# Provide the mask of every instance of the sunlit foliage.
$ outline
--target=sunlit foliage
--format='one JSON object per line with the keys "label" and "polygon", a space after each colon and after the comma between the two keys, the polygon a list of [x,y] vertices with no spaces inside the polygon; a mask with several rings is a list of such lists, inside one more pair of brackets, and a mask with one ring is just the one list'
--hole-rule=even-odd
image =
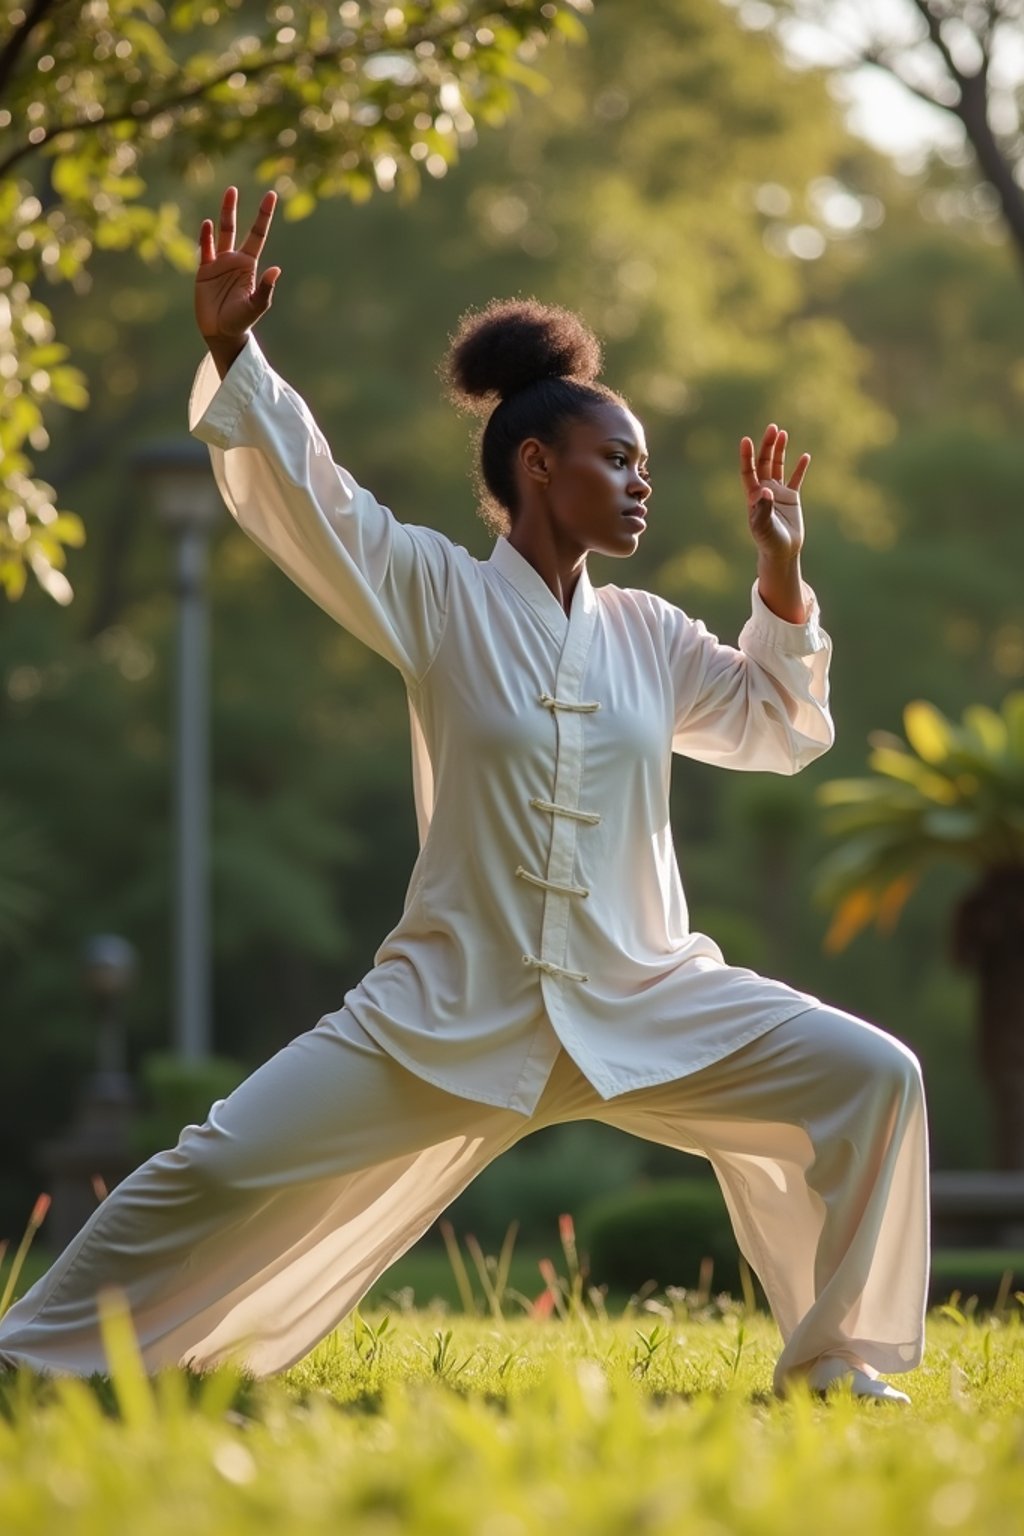
{"label": "sunlit foliage", "polygon": [[150,263],[163,257],[186,270],[193,260],[193,240],[179,228],[177,204],[149,199],[145,170],[155,159],[193,180],[209,178],[226,155],[240,150],[283,198],[286,217],[301,218],[323,197],[365,198],[375,188],[413,195],[424,175],[438,179],[474,137],[478,122],[498,123],[513,109],[517,87],[541,88],[540,53],[553,33],[579,38],[590,0],[452,0],[440,5],[378,0],[327,5],[289,0],[93,0],[72,10],[58,0],[27,0],[6,14],[0,66],[0,585],[11,598],[22,593],[28,568],[57,602],[71,601],[63,549],[84,539],[81,520],[56,508],[53,488],[33,476],[31,456],[48,445],[44,414],[51,404],[80,409],[87,401],[84,375],[69,364],[42,296],[48,283],[65,281],[88,293],[90,259],[98,249],[131,250]]}

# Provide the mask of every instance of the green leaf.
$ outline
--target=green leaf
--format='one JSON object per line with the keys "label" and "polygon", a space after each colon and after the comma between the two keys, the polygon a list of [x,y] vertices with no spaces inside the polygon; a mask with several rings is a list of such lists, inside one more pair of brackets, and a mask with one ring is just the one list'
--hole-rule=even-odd
{"label": "green leaf", "polygon": [[290,222],[298,222],[310,216],[315,210],[317,206],[317,200],[314,194],[308,190],[303,189],[284,200],[283,209],[284,217]]}
{"label": "green leaf", "polygon": [[60,196],[73,201],[80,199],[85,200],[90,196],[91,178],[89,170],[80,155],[68,153],[55,157],[51,163],[51,178],[54,189]]}
{"label": "green leaf", "polygon": [[974,809],[966,807],[943,807],[927,810],[922,817],[921,828],[929,836],[939,841],[965,842],[984,835],[987,820]]}
{"label": "green leaf", "polygon": [[1024,766],[1024,690],[1008,694],[1004,699],[1001,706],[1007,729],[1007,747],[1010,758],[1020,765]]}
{"label": "green leaf", "polygon": [[82,519],[76,514],[66,512],[61,514],[48,526],[48,530],[53,537],[62,543],[74,547],[82,547],[86,540],[86,531]]}
{"label": "green leaf", "polygon": [[21,597],[25,588],[27,577],[26,567],[24,561],[9,558],[0,561],[0,583],[11,601],[15,601]]}
{"label": "green leaf", "polygon": [[955,732],[950,722],[934,705],[922,700],[916,700],[906,705],[903,714],[904,727],[908,741],[915,752],[927,763],[934,764],[942,762],[953,748],[955,741]]}
{"label": "green leaf", "polygon": [[84,375],[76,368],[62,367],[54,370],[51,376],[51,392],[54,400],[72,409],[83,409],[90,403]]}
{"label": "green leaf", "polygon": [[830,806],[878,803],[900,803],[909,808],[919,808],[919,797],[909,786],[890,782],[880,778],[860,778],[828,781],[816,788],[815,797],[821,805]]}
{"label": "green leaf", "polygon": [[869,757],[869,766],[877,772],[909,784],[924,797],[945,804],[954,803],[958,797],[956,789],[947,779],[925,767],[919,760],[906,753],[889,748],[880,747],[875,749]]}
{"label": "green leaf", "polygon": [[964,726],[984,753],[999,757],[1006,751],[1007,741],[1007,730],[1006,723],[998,713],[984,705],[976,704],[967,707],[963,713]]}

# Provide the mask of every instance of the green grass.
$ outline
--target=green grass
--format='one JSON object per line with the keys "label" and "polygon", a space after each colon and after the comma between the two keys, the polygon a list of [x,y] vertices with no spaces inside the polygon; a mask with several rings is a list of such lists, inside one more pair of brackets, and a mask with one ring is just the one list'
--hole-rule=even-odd
{"label": "green grass", "polygon": [[[1024,1254],[1002,1250],[937,1250],[932,1257],[932,1293],[936,1303],[977,1294],[986,1305],[998,1299],[1001,1287],[1006,1297],[1024,1286]],[[445,1249],[422,1242],[387,1271],[371,1290],[363,1308],[387,1307],[400,1310],[412,1300],[421,1305],[438,1301],[454,1309],[461,1309],[460,1291]],[[534,1299],[543,1288],[538,1262],[546,1255],[540,1250],[517,1246],[511,1258],[507,1285],[515,1292]],[[34,1249],[29,1253],[19,1276],[18,1295],[23,1294],[50,1266],[52,1255]],[[626,1292],[611,1292],[607,1299],[608,1311],[617,1312],[630,1300]],[[480,1306],[484,1304],[474,1266],[468,1265]],[[556,1244],[545,1251],[562,1260]],[[5,1267],[0,1263],[0,1292],[5,1278]]]}
{"label": "green grass", "polygon": [[566,1319],[454,1317],[439,1308],[356,1313],[293,1370],[261,1383],[224,1369],[200,1377],[170,1369],[149,1380],[141,1370],[126,1319],[112,1311],[105,1321],[111,1380],[45,1380],[21,1373],[0,1387],[0,1531],[18,1536],[249,1536],[266,1531],[359,1536],[550,1536],[551,1530],[600,1536],[787,1536],[807,1528],[837,1536],[1019,1535],[1024,1498],[1024,1307],[1019,1297],[1000,1315],[969,1316],[952,1307],[931,1314],[926,1362],[899,1382],[914,1396],[912,1410],[856,1402],[841,1391],[824,1404],[803,1394],[781,1404],[771,1396],[771,1371],[779,1340],[769,1319],[723,1299],[698,1304],[692,1293],[672,1292],[610,1318],[578,1304]]}
{"label": "green grass", "polygon": [[[449,1240],[448,1254],[421,1247],[388,1274],[365,1305],[292,1370],[260,1383],[228,1368],[201,1375],[171,1369],[145,1376],[126,1314],[109,1304],[103,1318],[110,1377],[49,1380],[24,1372],[0,1379],[0,1531],[5,1536],[292,1536],[551,1536],[788,1536],[808,1529],[834,1536],[1020,1536],[1024,1506],[1024,1293],[1001,1286],[999,1311],[983,1313],[974,1298],[932,1311],[924,1364],[897,1381],[913,1395],[912,1409],[855,1401],[842,1387],[825,1403],[801,1392],[780,1403],[770,1390],[779,1341],[773,1321],[746,1301],[675,1289],[613,1307],[581,1275],[571,1223],[563,1218],[559,1264],[568,1278],[509,1245],[496,1260]],[[29,1249],[15,1289],[21,1293],[47,1260]],[[549,1317],[526,1314],[547,1280]],[[441,1291],[463,1308],[415,1304]]]}

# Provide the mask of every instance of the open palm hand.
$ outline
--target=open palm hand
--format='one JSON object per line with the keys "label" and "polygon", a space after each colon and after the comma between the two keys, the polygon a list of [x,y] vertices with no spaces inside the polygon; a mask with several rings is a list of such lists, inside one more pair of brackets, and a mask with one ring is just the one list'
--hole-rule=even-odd
{"label": "open palm hand", "polygon": [[234,249],[238,193],[233,186],[224,192],[216,244],[212,219],[203,221],[199,238],[199,263],[195,285],[195,315],[200,332],[208,342],[240,342],[270,306],[281,268],[271,267],[257,278],[258,263],[270,226],[276,202],[276,194],[270,190],[262,198],[257,216],[247,237],[238,250]]}
{"label": "open palm hand", "polygon": [[785,455],[788,433],[771,423],[766,429],[755,458],[754,444],[749,437],[743,437],[740,447],[741,476],[747,496],[750,531],[760,550],[774,560],[786,561],[795,559],[803,546],[804,530],[799,491],[810,462],[810,454],[802,453],[788,481],[785,480]]}

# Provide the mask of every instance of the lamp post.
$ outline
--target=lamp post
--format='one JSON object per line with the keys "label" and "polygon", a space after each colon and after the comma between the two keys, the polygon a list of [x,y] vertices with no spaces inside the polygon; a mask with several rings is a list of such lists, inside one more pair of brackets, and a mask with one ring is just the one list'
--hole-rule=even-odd
{"label": "lamp post", "polygon": [[132,1132],[136,1103],[133,1085],[126,1069],[122,1004],[131,988],[137,967],[134,947],[123,937],[107,934],[90,937],[84,946],[82,977],[96,1019],[96,1045],[95,1068],[82,1082],[71,1126],[60,1138],[42,1144],[37,1159],[52,1192],[52,1206],[47,1226],[48,1244],[59,1253],[86,1222],[105,1192],[121,1181],[135,1166]]}
{"label": "lamp post", "polygon": [[174,1040],[176,1052],[188,1061],[201,1061],[210,1055],[210,992],[208,854],[209,829],[208,650],[205,580],[208,535],[221,513],[221,500],[212,475],[207,448],[189,437],[150,444],[135,454],[133,465],[159,520],[174,537],[176,546],[177,654],[175,725],[175,922],[174,926],[175,978]]}
{"label": "lamp post", "polygon": [[85,988],[92,1000],[97,1019],[97,1044],[96,1067],[90,1091],[97,1097],[129,1100],[133,1097],[127,1073],[122,1016],[122,1003],[134,980],[137,962],[134,947],[119,935],[95,935],[86,941],[83,952],[83,980]]}

